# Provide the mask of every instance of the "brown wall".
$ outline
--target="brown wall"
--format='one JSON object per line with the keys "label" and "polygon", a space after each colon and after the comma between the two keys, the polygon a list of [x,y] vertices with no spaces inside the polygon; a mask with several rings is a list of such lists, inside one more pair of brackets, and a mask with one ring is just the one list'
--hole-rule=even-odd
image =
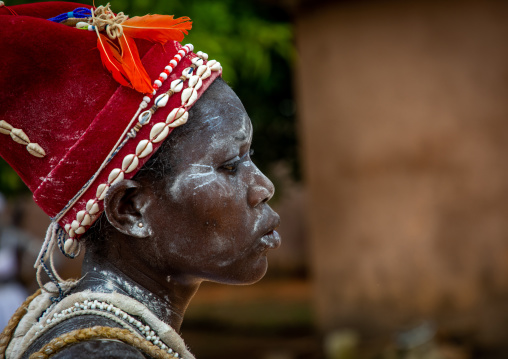
{"label": "brown wall", "polygon": [[296,17],[296,34],[299,57],[297,72],[301,135],[309,204],[308,210],[317,314],[321,329],[355,327],[368,334],[382,332],[416,324],[422,319],[435,318],[443,328],[470,332],[481,340],[508,340],[508,289],[508,2],[482,1],[422,1],[400,2],[359,1],[324,5],[300,12]]}

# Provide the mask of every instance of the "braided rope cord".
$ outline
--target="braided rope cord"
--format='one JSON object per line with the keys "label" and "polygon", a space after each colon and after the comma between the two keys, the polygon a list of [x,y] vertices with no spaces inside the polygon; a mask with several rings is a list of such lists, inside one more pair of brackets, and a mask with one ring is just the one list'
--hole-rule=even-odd
{"label": "braided rope cord", "polygon": [[96,26],[97,30],[101,31],[105,30],[109,38],[113,40],[113,39],[121,37],[123,34],[123,29],[121,24],[129,18],[122,11],[115,15],[110,9],[110,5],[109,3],[105,6],[100,6],[96,8],[94,12],[92,12],[92,22],[94,26]]}
{"label": "braided rope cord", "polygon": [[27,312],[28,307],[34,298],[41,294],[41,289],[38,289],[35,293],[27,298],[23,304],[19,307],[11,318],[1,334],[0,335],[0,359],[5,359],[5,352],[12,338],[12,336],[16,328],[23,317]]}
{"label": "braided rope cord", "polygon": [[75,330],[53,339],[37,352],[33,353],[30,357],[30,359],[46,359],[62,350],[67,346],[88,340],[103,339],[108,339],[119,340],[140,350],[152,357],[158,359],[170,359],[179,358],[171,354],[169,354],[147,340],[143,340],[139,338],[126,329],[98,326],[94,326],[96,327]]}
{"label": "braided rope cord", "polygon": [[94,310],[80,310],[79,312],[75,312],[67,315],[51,322],[51,324],[45,326],[44,330],[38,333],[32,338],[32,342],[36,340],[40,337],[50,329],[71,318],[78,316],[86,315],[90,315],[101,316],[115,322],[123,327],[123,328],[128,330],[140,338],[144,338],[131,326],[117,317],[113,314],[106,312],[102,312]]}

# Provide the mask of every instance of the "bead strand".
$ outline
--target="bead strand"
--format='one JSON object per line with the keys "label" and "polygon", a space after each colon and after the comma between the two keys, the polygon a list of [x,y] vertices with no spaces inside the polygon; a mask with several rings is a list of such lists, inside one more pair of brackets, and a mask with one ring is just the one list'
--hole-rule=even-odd
{"label": "bead strand", "polygon": [[79,315],[99,315],[111,319],[119,324],[135,333],[141,333],[141,336],[168,353],[173,355],[177,358],[181,356],[171,348],[168,347],[152,329],[151,327],[136,319],[121,309],[106,302],[95,300],[86,300],[82,302],[75,302],[73,307],[64,309],[58,313],[54,313],[52,318],[47,318],[41,317],[39,320],[39,327],[40,331],[36,334],[42,334],[42,332],[67,319]]}

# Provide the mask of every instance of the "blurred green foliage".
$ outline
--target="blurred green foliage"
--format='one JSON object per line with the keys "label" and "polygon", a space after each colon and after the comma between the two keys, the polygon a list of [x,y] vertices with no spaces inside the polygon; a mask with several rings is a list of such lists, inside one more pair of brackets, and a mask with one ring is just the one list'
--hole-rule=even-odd
{"label": "blurred green foliage", "polygon": [[[294,120],[295,112],[292,89],[292,69],[295,55],[292,30],[289,17],[284,11],[264,2],[252,0],[185,0],[164,1],[128,0],[111,0],[112,11],[121,11],[132,16],[141,16],[148,13],[173,14],[177,17],[188,16],[193,20],[193,28],[182,43],[193,43],[196,49],[206,52],[223,65],[223,77],[235,91],[243,102],[253,122],[255,155],[254,160],[261,170],[270,175],[273,164],[284,160],[292,170],[294,177],[298,180],[299,174]],[[0,191],[11,196],[27,189],[5,162],[0,161]],[[28,2],[16,0],[6,0],[6,5],[14,5]]]}

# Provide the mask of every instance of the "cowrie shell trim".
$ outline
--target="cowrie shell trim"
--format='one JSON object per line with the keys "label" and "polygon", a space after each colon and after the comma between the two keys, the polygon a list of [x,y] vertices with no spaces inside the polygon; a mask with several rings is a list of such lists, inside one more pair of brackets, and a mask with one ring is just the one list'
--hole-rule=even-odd
{"label": "cowrie shell trim", "polygon": [[[64,228],[70,237],[65,243],[65,252],[73,251],[78,242],[73,239],[76,234],[81,234],[87,231],[85,227],[91,224],[93,216],[99,212],[100,208],[98,202],[103,200],[110,186],[124,179],[124,173],[129,173],[135,170],[139,164],[139,158],[144,158],[153,152],[153,144],[163,141],[169,135],[169,128],[177,127],[186,123],[189,115],[185,107],[189,107],[196,101],[198,96],[197,92],[202,86],[202,81],[211,76],[211,71],[218,71],[222,69],[220,63],[215,60],[210,60],[205,65],[204,60],[208,60],[208,55],[200,51],[197,57],[190,61],[197,67],[189,74],[190,66],[182,71],[182,76],[188,79],[188,88],[183,89],[184,80],[178,79],[172,81],[170,87],[175,93],[182,92],[181,99],[182,107],[174,108],[167,117],[165,122],[159,122],[150,129],[150,140],[143,139],[137,143],[135,154],[126,155],[122,162],[122,168],[116,168],[111,171],[108,177],[108,183],[100,184],[97,188],[95,199],[90,199],[86,204],[86,211],[79,211],[71,224],[65,224]],[[24,132],[20,130],[14,133],[19,143],[26,142],[31,146],[27,150],[36,157],[46,156],[44,150],[37,144],[31,144]],[[9,135],[15,140],[12,132],[16,129],[2,119],[0,125],[0,133]],[[156,98],[155,102],[158,107],[165,107],[170,97],[166,92]],[[139,119],[143,120],[142,126],[148,124],[153,113],[148,110],[139,115]],[[193,47],[186,45],[188,50],[192,51]]]}
{"label": "cowrie shell trim", "polygon": [[4,120],[0,120],[0,133],[6,135],[10,136],[13,141],[22,145],[26,146],[27,152],[35,157],[41,158],[45,156],[46,154],[43,148],[39,144],[35,143],[31,143],[30,139],[22,129],[15,128],[10,124]]}

